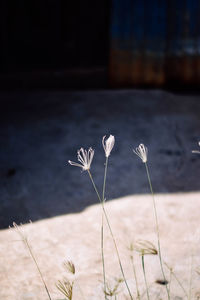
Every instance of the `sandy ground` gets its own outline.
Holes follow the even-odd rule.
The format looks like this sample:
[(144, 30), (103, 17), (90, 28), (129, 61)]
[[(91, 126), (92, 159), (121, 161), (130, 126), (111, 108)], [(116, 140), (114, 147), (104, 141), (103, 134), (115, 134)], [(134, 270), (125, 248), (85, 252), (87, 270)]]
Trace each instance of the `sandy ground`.
[[(199, 244), (199, 218), (200, 194), (199, 189), (200, 167), (200, 155), (191, 153), (191, 149), (198, 149), (197, 143), (200, 139), (200, 96), (178, 95), (162, 91), (123, 91), (52, 92), (1, 93), (0, 130), (1, 143), (0, 154), (0, 237), (0, 300), (34, 300), (47, 298), (36, 269), (27, 252), (16, 233), (6, 228), (14, 222), (23, 223), (33, 220), (33, 224), (27, 224), (24, 228), (48, 286), (53, 299), (62, 299), (55, 287), (56, 281), (66, 275), (62, 265), (64, 260), (72, 260), (76, 266), (76, 277), (73, 300), (84, 299), (78, 288), (78, 282), (81, 287), (86, 299), (103, 299), (102, 290), (102, 270), (100, 244), (101, 210), (87, 174), (67, 164), (68, 158), (76, 162), (76, 151), (82, 146), (86, 148), (91, 146), (96, 150), (91, 170), (99, 189), (102, 185), (105, 158), (101, 143), (103, 135), (112, 133), (116, 138), (116, 143), (109, 161), (106, 195), (106, 207), (118, 245), (128, 283), (134, 296), (136, 291), (127, 245), (140, 239), (149, 240), (157, 246), (152, 200), (150, 195), (144, 166), (140, 159), (132, 154), (132, 148), (143, 142), (148, 146), (149, 152), (148, 161), (157, 202), (163, 258), (168, 265), (172, 267), (188, 293), (192, 260), (192, 299), (198, 299), (200, 291), (199, 276), (195, 269), (200, 265)], [(151, 299), (167, 299), (165, 287), (156, 283), (162, 277), (157, 256), (145, 256), (146, 273), (150, 289)], [(109, 231), (106, 226), (105, 231), (105, 253), (106, 275), (112, 285), (115, 278), (121, 275)], [(145, 291), (144, 282), (141, 265), (141, 257), (135, 252), (135, 263), (141, 294)], [(184, 292), (172, 275), (171, 291), (173, 300), (184, 299)], [(126, 298), (126, 289), (122, 283), (117, 300)]]
[[(30, 244), (39, 264), (50, 291), (53, 299), (62, 299), (55, 287), (55, 281), (68, 276), (62, 266), (63, 260), (72, 260), (76, 267), (76, 280), (73, 299), (83, 299), (76, 283), (81, 286), (86, 299), (103, 299), (102, 267), (101, 262), (100, 241), (101, 205), (94, 205), (77, 214), (71, 214), (37, 222), (24, 226), (24, 232), (27, 236)], [(192, 287), (192, 299), (198, 299), (200, 276), (196, 273), (196, 269), (200, 264), (200, 238), (199, 225), (200, 193), (184, 193), (186, 194), (156, 195), (156, 200), (159, 217), (160, 233), (163, 259), (174, 271), (188, 293), (191, 267), (191, 259), (193, 256)], [(135, 296), (136, 289), (130, 259), (130, 253), (127, 248), (130, 243), (142, 239), (150, 241), (157, 245), (155, 231), (153, 212), (152, 199), (150, 195), (134, 195), (112, 201), (106, 204), (106, 208), (114, 234), (116, 238), (125, 273), (132, 292)], [(0, 254), (1, 260), (0, 265), (1, 281), (0, 299), (17, 299), (21, 300), (30, 299), (48, 299), (46, 295), (35, 267), (27, 252), (15, 231), (11, 230), (2, 230), (0, 234)], [(145, 259), (146, 271), (150, 291), (151, 299), (167, 299), (165, 289), (166, 288), (154, 282), (162, 278), (157, 256), (147, 255)], [(112, 285), (115, 277), (120, 279), (121, 275), (112, 241), (108, 229), (105, 225), (105, 260), (107, 279)], [(141, 264), (141, 257), (135, 252), (135, 263), (141, 295), (145, 290)], [(172, 277), (171, 288), (172, 299), (186, 299), (182, 290), (176, 280)], [(123, 283), (120, 288), (118, 299), (129, 299)], [(169, 281), (169, 271), (165, 271)], [(143, 299), (147, 298), (144, 294)]]

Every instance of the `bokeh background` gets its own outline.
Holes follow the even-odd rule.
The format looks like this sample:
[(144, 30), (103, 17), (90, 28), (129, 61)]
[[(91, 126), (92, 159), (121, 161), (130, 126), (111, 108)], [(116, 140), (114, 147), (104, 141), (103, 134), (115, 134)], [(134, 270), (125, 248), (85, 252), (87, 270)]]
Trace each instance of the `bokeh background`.
[(153, 86), (157, 87), (170, 86), (174, 88), (189, 86), (198, 87), (200, 79), (199, 63), (200, 45), (200, 4), (198, 0), (149, 0), (130, 0), (74, 1), (31, 1), (27, 2), (22, 0), (14, 3), (10, 1), (1, 1), (0, 7), (1, 15), (0, 34), (1, 88), (28, 88), (32, 87), (43, 88), (67, 88), (124, 87)]

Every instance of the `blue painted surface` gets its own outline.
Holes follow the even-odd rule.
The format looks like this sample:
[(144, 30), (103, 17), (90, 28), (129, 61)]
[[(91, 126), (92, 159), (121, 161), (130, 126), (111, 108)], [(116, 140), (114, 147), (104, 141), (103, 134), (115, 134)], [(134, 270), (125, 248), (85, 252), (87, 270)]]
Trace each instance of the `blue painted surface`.
[(167, 51), (179, 55), (181, 51), (190, 54), (199, 52), (200, 48), (200, 0), (126, 0), (113, 0), (112, 10), (111, 33), (111, 40), (114, 41), (113, 47), (122, 50), (154, 52), (155, 53), (161, 54)]

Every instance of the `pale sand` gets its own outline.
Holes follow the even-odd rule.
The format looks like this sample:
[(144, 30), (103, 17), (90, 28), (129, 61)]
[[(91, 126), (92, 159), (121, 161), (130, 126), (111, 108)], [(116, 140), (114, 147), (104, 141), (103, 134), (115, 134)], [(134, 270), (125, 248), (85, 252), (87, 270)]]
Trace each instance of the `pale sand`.
[[(56, 217), (25, 225), (24, 230), (28, 236), (29, 242), (37, 259), (53, 299), (64, 299), (55, 287), (56, 281), (67, 275), (62, 266), (63, 260), (72, 260), (76, 267), (76, 277), (82, 289), (86, 299), (104, 299), (102, 293), (103, 286), (102, 281), (102, 270), (100, 244), (101, 206), (97, 204), (86, 208), (83, 212)], [(175, 194), (162, 194), (156, 195), (156, 200), (159, 219), (161, 243), (163, 259), (172, 267), (187, 291), (189, 286), (191, 258), (193, 254), (192, 298), (197, 300), (197, 294), (200, 290), (200, 277), (195, 271), (200, 262), (200, 245), (199, 241), (200, 235), (199, 227), (200, 193), (179, 193)], [(142, 238), (152, 242), (157, 246), (155, 231), (152, 199), (150, 195), (135, 195), (121, 198), (106, 203), (106, 208), (114, 234), (116, 238), (125, 273), (131, 290), (135, 296), (135, 285), (127, 247), (130, 243)], [(31, 300), (48, 299), (42, 285), (36, 269), (28, 253), (15, 231), (9, 229), (0, 231), (0, 299), (5, 300)], [(158, 279), (162, 279), (157, 256), (145, 256), (147, 277), (150, 288), (151, 299), (167, 299), (165, 287), (154, 282)], [(105, 256), (106, 274), (110, 281), (121, 276), (113, 244), (107, 227), (105, 225)], [(135, 263), (141, 292), (145, 291), (140, 257), (136, 252)], [(184, 294), (177, 283), (173, 278), (171, 286), (172, 299), (183, 299)], [(75, 284), (73, 300), (83, 299), (76, 284)], [(117, 299), (126, 299), (127, 292), (122, 283), (121, 291)], [(142, 299), (146, 298), (145, 294)]]

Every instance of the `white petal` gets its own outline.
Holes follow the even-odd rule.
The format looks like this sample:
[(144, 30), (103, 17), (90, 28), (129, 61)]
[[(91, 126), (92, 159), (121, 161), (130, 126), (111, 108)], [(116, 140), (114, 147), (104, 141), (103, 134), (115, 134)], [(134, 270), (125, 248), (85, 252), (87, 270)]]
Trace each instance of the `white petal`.
[(83, 165), (79, 164), (80, 163), (73, 162), (69, 160), (68, 161), (68, 162), (70, 165), (79, 167), (83, 168)]

